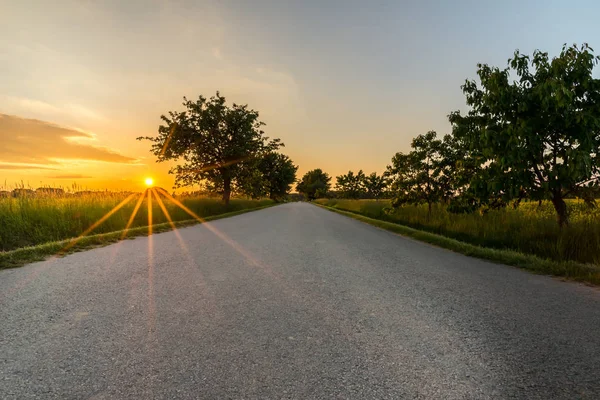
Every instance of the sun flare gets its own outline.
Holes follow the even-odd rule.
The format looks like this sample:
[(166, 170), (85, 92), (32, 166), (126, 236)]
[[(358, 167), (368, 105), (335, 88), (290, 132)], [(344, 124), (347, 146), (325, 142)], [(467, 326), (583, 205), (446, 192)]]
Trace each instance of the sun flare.
[(154, 183), (154, 182), (153, 178), (149, 177), (147, 177), (146, 179), (145, 177), (145, 182), (146, 186), (151, 187)]

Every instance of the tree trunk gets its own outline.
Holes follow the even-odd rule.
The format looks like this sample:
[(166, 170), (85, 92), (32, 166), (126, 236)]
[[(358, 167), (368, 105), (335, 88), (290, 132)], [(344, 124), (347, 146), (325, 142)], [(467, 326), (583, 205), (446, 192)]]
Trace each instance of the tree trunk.
[(269, 198), (274, 201), (279, 202), (277, 201), (282, 201), (282, 199), (285, 199), (288, 194), (288, 193), (279, 194), (279, 193), (272, 192), (271, 194), (270, 192)]
[(229, 174), (229, 172), (225, 172), (223, 175), (223, 185), (224, 183), (223, 190), (223, 195), (222, 199), (225, 205), (228, 205), (230, 200), (231, 192), (231, 177)]
[(556, 211), (559, 226), (561, 229), (565, 226), (569, 225), (568, 213), (566, 204), (564, 200), (560, 194), (554, 194), (552, 197), (552, 202)]
[(432, 203), (430, 202), (428, 202), (428, 210), (427, 221), (431, 220), (430, 219), (432, 208)]

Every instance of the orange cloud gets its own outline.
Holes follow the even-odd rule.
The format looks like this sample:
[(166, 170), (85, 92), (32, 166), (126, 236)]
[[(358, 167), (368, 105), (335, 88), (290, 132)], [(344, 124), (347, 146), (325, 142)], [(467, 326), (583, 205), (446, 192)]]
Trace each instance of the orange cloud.
[(52, 170), (56, 170), (56, 168), (52, 168), (44, 165), (19, 164), (6, 163), (0, 163), (0, 170), (18, 170), (35, 169)]
[(88, 179), (93, 177), (85, 175), (79, 174), (65, 174), (67, 175), (62, 175), (48, 176), (48, 178), (55, 179)]
[[(73, 129), (59, 126), (49, 122), (32, 119), (27, 119), (12, 115), (0, 114), (0, 163), (6, 165), (19, 163), (24, 164), (56, 164), (55, 159), (63, 159), (97, 161), (116, 163), (134, 163), (136, 159), (126, 156), (106, 147), (94, 146), (85, 143), (85, 141), (96, 139), (93, 135)], [(23, 169), (28, 167), (15, 168), (11, 167), (2, 169)]]

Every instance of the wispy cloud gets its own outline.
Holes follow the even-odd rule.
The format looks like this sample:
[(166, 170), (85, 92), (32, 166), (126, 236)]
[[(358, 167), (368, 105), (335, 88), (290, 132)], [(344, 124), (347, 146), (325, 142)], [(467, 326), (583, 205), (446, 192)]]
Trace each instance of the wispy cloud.
[(73, 103), (68, 103), (64, 104), (58, 103), (49, 103), (41, 100), (26, 97), (4, 96), (0, 96), (0, 101), (4, 107), (10, 110), (15, 110), (16, 113), (24, 113), (30, 115), (38, 116), (42, 118), (47, 117), (67, 116), (73, 118), (100, 121), (106, 118), (98, 112), (87, 107), (81, 104)]
[(22, 170), (35, 169), (52, 170), (56, 170), (56, 168), (54, 168), (44, 165), (26, 164), (10, 163), (6, 163), (0, 162), (0, 170)]
[(80, 174), (66, 174), (64, 175), (59, 175), (49, 176), (46, 178), (57, 179), (89, 179), (94, 177)]
[(56, 164), (56, 159), (98, 161), (116, 163), (134, 163), (136, 159), (121, 154), (109, 148), (90, 145), (82, 142), (83, 139), (94, 139), (94, 135), (75, 129), (63, 127), (44, 121), (23, 118), (16, 116), (0, 114), (0, 135), (3, 139), (0, 148), (0, 162), (13, 164), (17, 163), (24, 164)]

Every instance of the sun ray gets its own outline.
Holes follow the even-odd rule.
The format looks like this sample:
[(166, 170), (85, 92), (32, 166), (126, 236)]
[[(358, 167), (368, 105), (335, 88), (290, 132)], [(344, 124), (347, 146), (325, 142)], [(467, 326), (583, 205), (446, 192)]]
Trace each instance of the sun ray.
[(169, 223), (171, 227), (176, 231), (176, 227), (173, 220), (172, 219), (162, 200), (154, 188), (151, 188), (152, 193), (156, 199), (158, 204)]
[(148, 235), (152, 235), (152, 225), (153, 221), (152, 210), (152, 202), (151, 191), (147, 189), (147, 205), (148, 225)]
[(200, 285), (204, 291), (207, 291), (205, 279), (203, 275), (199, 266), (192, 256), (184, 240), (171, 217), (163, 201), (160, 196), (155, 189), (151, 189), (159, 205), (165, 216), (169, 222), (170, 226), (173, 228), (173, 232), (177, 238), (180, 246), (188, 261), (189, 265), (195, 267), (195, 271), (197, 279), (196, 280)]
[(187, 253), (186, 254), (190, 259), (189, 251), (175, 224), (170, 215), (158, 193), (153, 189), (151, 189), (156, 199), (158, 204), (173, 230), (173, 231), (177, 238), (183, 251)]
[(121, 240), (125, 238), (128, 232), (128, 231), (132, 224), (136, 215), (140, 208), (145, 196), (145, 192), (142, 192), (135, 206), (133, 211), (121, 236)]
[(161, 151), (160, 156), (161, 157), (163, 156), (172, 138), (174, 131), (178, 125), (177, 123), (173, 123), (170, 130), (166, 140)]
[(204, 219), (199, 216), (168, 193), (164, 189), (160, 188), (155, 188), (171, 201), (191, 216), (198, 221), (202, 223), (214, 234), (228, 244), (235, 250), (240, 254), (252, 265), (258, 267), (262, 269), (269, 269), (264, 266), (253, 256), (235, 241), (214, 227)]
[(6, 295), (11, 294), (23, 288), (33, 281), (43, 272), (52, 265), (56, 264), (59, 260), (55, 257), (62, 255), (76, 244), (80, 240), (109, 218), (131, 200), (135, 196), (135, 192), (126, 198), (83, 232), (77, 237), (68, 242), (63, 248), (56, 253), (56, 256), (51, 259), (46, 261), (42, 266), (34, 270), (28, 274), (20, 281), (15, 284), (13, 288), (7, 291)]
[(148, 222), (148, 294), (147, 292), (148, 300), (148, 333), (149, 337), (153, 337), (155, 327), (156, 317), (154, 298), (154, 261), (152, 227), (152, 200), (151, 191), (147, 190)]
[(105, 273), (110, 270), (115, 261), (120, 248), (123, 242), (122, 242), (125, 238), (140, 208), (145, 197), (145, 191), (140, 194), (138, 199), (130, 217), (120, 237), (119, 242), (115, 246), (108, 264), (105, 270)]
[(204, 172), (236, 164), (244, 161), (250, 159), (250, 157), (249, 156), (245, 156), (240, 158), (232, 160), (226, 162), (218, 163), (211, 164), (201, 168), (182, 168), (182, 170), (188, 173), (197, 173)]
[(193, 169), (192, 171), (195, 172), (203, 172), (223, 167), (228, 166), (242, 162), (249, 159), (250, 158), (249, 156), (245, 156), (240, 158), (222, 163), (217, 163), (206, 166), (202, 168)]
[(156, 190), (162, 194), (175, 204), (186, 212), (195, 219), (201, 222), (205, 222), (205, 220), (196, 214), (176, 199), (163, 189), (157, 186)]
[(72, 240), (59, 251), (58, 254), (64, 254), (67, 250), (71, 248), (82, 238), (87, 235), (109, 218), (120, 209), (130, 201), (135, 195), (135, 193), (130, 195), (122, 201), (116, 206), (108, 212), (106, 214), (93, 224), (77, 237)]

